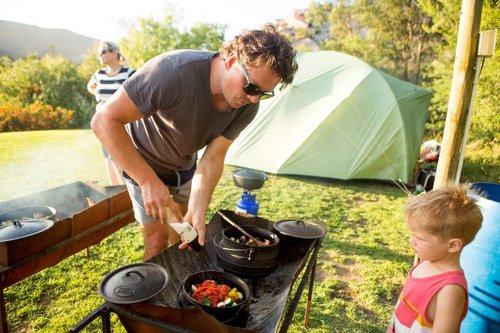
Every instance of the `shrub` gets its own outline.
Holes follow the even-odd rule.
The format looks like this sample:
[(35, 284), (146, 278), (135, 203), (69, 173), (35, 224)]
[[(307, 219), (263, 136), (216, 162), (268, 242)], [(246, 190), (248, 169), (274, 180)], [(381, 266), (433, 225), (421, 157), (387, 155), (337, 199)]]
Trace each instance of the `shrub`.
[(18, 100), (12, 99), (5, 102), (0, 103), (0, 131), (4, 132), (30, 130), (59, 129), (65, 129), (70, 127), (70, 122), (75, 111), (56, 107), (55, 109), (50, 105), (36, 101), (31, 104), (24, 106)]
[(10, 62), (4, 61), (4, 67), (0, 73), (0, 98), (8, 100), (15, 99), (23, 106), (32, 105), (51, 105), (55, 108), (59, 107), (66, 109), (74, 110), (70, 124), (71, 128), (88, 127), (89, 121), (94, 109), (93, 96), (86, 91), (87, 78), (80, 77), (77, 71), (77, 67), (68, 60), (58, 56), (49, 56), (39, 57), (35, 55), (29, 55), (23, 58)]

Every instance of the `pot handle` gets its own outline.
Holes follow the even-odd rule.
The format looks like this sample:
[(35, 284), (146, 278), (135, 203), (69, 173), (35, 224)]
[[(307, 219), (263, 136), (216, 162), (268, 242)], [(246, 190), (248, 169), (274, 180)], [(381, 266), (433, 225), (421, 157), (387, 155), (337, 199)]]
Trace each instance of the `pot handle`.
[[(222, 250), (227, 251), (230, 256), (240, 259), (246, 259), (244, 258), (246, 257), (240, 256), (229, 252), (232, 252), (244, 252), (242, 253), (249, 255), (245, 258), (250, 262), (252, 260), (252, 256), (255, 250), (253, 248), (245, 249), (233, 249), (225, 247), (224, 248), (221, 244), (223, 238), (222, 234), (218, 234), (214, 236), (213, 241), (215, 246)], [(220, 239), (217, 240), (217, 236), (218, 238), (220, 235)]]
[(23, 226), (20, 220), (16, 219), (14, 219), (12, 225), (14, 226), (12, 227), (18, 228), (22, 228)]
[(141, 273), (140, 272), (135, 270), (132, 270), (127, 272), (126, 271), (125, 276), (128, 276), (126, 277), (133, 275), (131, 274), (136, 274), (141, 279), (145, 279), (145, 276)]

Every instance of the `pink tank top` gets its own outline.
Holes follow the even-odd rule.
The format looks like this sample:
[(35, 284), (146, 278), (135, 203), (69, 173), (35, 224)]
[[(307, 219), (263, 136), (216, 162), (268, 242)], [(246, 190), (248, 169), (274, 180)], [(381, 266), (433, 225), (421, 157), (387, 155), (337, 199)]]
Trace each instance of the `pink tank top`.
[[(412, 272), (420, 263), (414, 266), (410, 272), (395, 309), (393, 317), (393, 332), (424, 333), (432, 332), (432, 327), (433, 323), (426, 317), (426, 309), (433, 296), (442, 288), (447, 285), (454, 284), (461, 285), (468, 294), (467, 284), (463, 270), (452, 271), (424, 278), (416, 278), (412, 276)], [(462, 321), (466, 314), (468, 307), (468, 297), (467, 297), (462, 316)]]

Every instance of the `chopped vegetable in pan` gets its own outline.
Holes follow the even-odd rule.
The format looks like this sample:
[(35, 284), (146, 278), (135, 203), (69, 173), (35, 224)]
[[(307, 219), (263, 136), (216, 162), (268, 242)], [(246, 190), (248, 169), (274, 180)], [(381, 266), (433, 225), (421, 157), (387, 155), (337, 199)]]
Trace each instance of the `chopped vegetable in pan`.
[(217, 307), (228, 307), (236, 305), (242, 302), (243, 296), (241, 292), (239, 292), (237, 288), (231, 288), (224, 284), (218, 284), (212, 280), (205, 280), (203, 283), (194, 285), (191, 286), (192, 292), (191, 296), (198, 302), (208, 306)]

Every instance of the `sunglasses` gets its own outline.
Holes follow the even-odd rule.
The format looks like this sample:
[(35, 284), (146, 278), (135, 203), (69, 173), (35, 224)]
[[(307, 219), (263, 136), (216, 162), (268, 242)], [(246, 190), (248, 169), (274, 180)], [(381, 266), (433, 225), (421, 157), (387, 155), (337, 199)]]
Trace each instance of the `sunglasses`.
[(109, 52), (111, 53), (112, 52), (107, 50), (103, 50), (98, 54), (101, 56)]
[(249, 74), (247, 69), (244, 65), (240, 63), (240, 67), (242, 68), (242, 71), (247, 81), (247, 84), (243, 87), (243, 91), (248, 95), (253, 96), (259, 96), (259, 100), (264, 100), (275, 96), (273, 91), (263, 91), (250, 80)]

